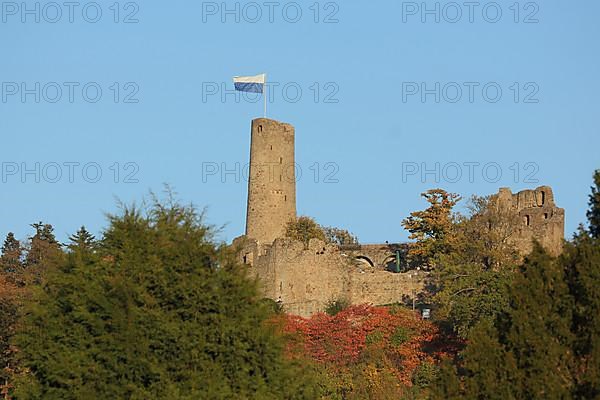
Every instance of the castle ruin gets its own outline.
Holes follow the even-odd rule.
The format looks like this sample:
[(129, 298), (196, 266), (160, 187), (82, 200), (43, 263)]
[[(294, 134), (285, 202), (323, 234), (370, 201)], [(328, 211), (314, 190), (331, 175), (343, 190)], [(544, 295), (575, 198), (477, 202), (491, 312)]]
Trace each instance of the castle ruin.
[[(423, 289), (427, 272), (410, 270), (406, 262), (407, 244), (383, 244), (339, 246), (313, 239), (307, 244), (284, 237), (287, 223), (296, 218), (296, 200), (294, 150), (295, 130), (291, 125), (264, 118), (252, 120), (246, 231), (246, 235), (235, 240), (240, 262), (248, 266), (250, 274), (258, 278), (263, 295), (281, 303), (288, 313), (305, 316), (324, 310), (329, 301), (343, 299), (353, 304), (368, 303), (378, 305), (402, 302), (415, 298)], [(560, 254), (564, 232), (564, 209), (556, 208), (551, 187), (543, 186), (533, 190), (527, 190), (514, 194), (508, 188), (502, 188), (497, 195), (500, 206), (517, 214), (522, 223), (511, 239), (524, 255), (531, 250), (533, 239), (538, 240), (552, 255)]]

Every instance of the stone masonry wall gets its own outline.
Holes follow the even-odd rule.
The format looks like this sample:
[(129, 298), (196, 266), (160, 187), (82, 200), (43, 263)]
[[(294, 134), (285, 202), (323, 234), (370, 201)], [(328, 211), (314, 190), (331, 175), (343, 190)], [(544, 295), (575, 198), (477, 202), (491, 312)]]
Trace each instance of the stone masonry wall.
[(498, 194), (499, 202), (502, 207), (506, 207), (518, 214), (521, 226), (513, 236), (512, 240), (523, 255), (527, 254), (532, 250), (534, 238), (551, 254), (555, 256), (561, 254), (564, 237), (564, 209), (557, 207), (555, 203), (552, 188), (548, 186), (541, 186), (533, 190), (526, 190), (513, 194), (509, 188), (501, 188)]
[[(306, 246), (300, 242), (289, 239), (276, 239), (271, 246), (262, 246), (253, 240), (248, 240), (240, 252), (240, 260), (248, 265), (251, 275), (258, 277), (264, 296), (282, 303), (286, 312), (303, 316), (308, 316), (320, 311), (324, 311), (328, 302), (337, 299), (345, 299), (354, 304), (368, 303), (378, 305), (400, 302), (422, 291), (424, 275), (418, 277), (413, 273), (393, 273), (358, 262), (355, 256), (349, 252), (341, 250), (338, 246), (328, 245), (321, 241), (314, 239)], [(384, 255), (376, 257), (371, 250), (370, 257), (386, 260)]]
[(286, 224), (296, 217), (296, 192), (294, 151), (295, 131), (292, 125), (264, 118), (252, 120), (251, 135), (250, 166), (248, 188), (248, 195), (246, 229), (246, 235), (255, 239), (264, 244), (271, 244), (275, 238), (283, 236)]

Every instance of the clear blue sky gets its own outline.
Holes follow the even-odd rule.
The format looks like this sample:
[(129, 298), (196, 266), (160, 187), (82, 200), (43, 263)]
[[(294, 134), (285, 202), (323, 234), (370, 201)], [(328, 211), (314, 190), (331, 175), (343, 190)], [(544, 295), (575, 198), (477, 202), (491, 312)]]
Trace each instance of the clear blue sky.
[[(598, 121), (600, 82), (600, 2), (593, 0), (573, 2), (548, 0), (536, 3), (519, 2), (519, 16), (509, 2), (498, 1), (503, 17), (494, 24), (496, 8), (484, 1), (471, 12), (464, 5), (459, 19), (456, 8), (440, 2), (440, 23), (411, 4), (397, 1), (318, 3), (318, 17), (313, 2), (279, 3), (272, 11), (260, 2), (262, 17), (253, 24), (257, 9), (239, 4), (239, 24), (235, 14), (222, 15), (221, 4), (188, 1), (121, 3), (118, 17), (108, 2), (101, 2), (102, 17), (94, 24), (96, 9), (84, 1), (72, 10), (72, 24), (67, 6), (59, 11), (41, 1), (39, 19), (5, 3), (0, 24), (2, 98), (0, 102), (1, 158), (2, 165), (0, 235), (13, 230), (21, 239), (31, 233), (28, 224), (40, 220), (53, 224), (62, 241), (84, 223), (96, 235), (106, 225), (104, 213), (116, 211), (115, 197), (127, 202), (140, 199), (150, 190), (161, 191), (163, 183), (170, 183), (184, 201), (208, 207), (208, 222), (225, 226), (221, 239), (230, 240), (244, 231), (247, 186), (242, 176), (202, 176), (203, 164), (242, 168), (248, 161), (250, 119), (262, 115), (262, 103), (206, 94), (211, 81), (231, 91), (233, 76), (267, 72), (271, 81), (279, 82), (268, 116), (296, 126), (296, 154), (302, 177), (298, 182), (298, 211), (324, 224), (349, 228), (364, 242), (407, 240), (400, 223), (410, 212), (425, 206), (418, 194), (438, 186), (463, 195), (495, 193), (501, 185), (517, 190), (544, 184), (553, 186), (557, 203), (566, 209), (566, 235), (570, 235), (584, 218), (593, 169), (600, 168), (600, 129)], [(441, 177), (402, 174), (415, 166), (435, 170), (438, 162)], [(419, 94), (409, 94), (424, 83), (431, 92), (423, 100)], [(435, 82), (439, 82), (440, 102), (435, 103)], [(94, 104), (96, 87), (102, 88), (102, 97)], [(456, 165), (461, 166), (463, 177), (456, 180)], [(296, 88), (302, 88), (302, 97), (294, 102)], [(502, 177), (495, 183), (496, 167), (501, 167)], [(24, 167), (35, 171), (37, 162), (40, 170), (22, 175)], [(103, 175), (96, 183), (96, 167), (100, 167)], [(299, 6), (303, 16), (292, 24)], [(493, 103), (498, 86), (503, 96)], [(124, 19), (138, 19), (139, 23), (123, 23)], [(226, 2), (228, 9), (235, 10), (235, 2)], [(470, 102), (468, 84), (475, 90)], [(88, 83), (87, 92), (87, 101), (81, 89)], [(28, 91), (22, 99), (22, 82)], [(468, 165), (474, 168), (472, 183)], [(458, 99), (457, 85), (464, 92)], [(315, 178), (316, 162), (321, 173)], [(426, 7), (436, 9), (433, 0)], [(34, 10), (36, 2), (26, 2)]]

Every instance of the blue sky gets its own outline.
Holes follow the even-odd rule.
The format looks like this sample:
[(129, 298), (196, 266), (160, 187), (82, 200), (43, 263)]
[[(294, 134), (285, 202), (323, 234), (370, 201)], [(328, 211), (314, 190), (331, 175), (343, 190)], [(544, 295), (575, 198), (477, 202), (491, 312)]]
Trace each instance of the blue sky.
[[(106, 225), (104, 213), (116, 211), (116, 198), (129, 202), (140, 199), (151, 190), (161, 192), (164, 182), (174, 187), (180, 199), (208, 209), (208, 222), (224, 227), (220, 238), (227, 241), (243, 233), (247, 190), (243, 170), (249, 159), (250, 120), (262, 115), (262, 102), (220, 91), (233, 89), (232, 76), (265, 73), (276, 84), (268, 116), (296, 126), (296, 158), (302, 175), (297, 184), (298, 213), (315, 217), (322, 224), (348, 228), (364, 242), (401, 241), (408, 237), (399, 223), (412, 211), (426, 207), (418, 194), (436, 186), (464, 195), (494, 193), (504, 185), (516, 190), (544, 185), (552, 185), (557, 203), (566, 210), (566, 233), (568, 237), (584, 219), (593, 170), (600, 167), (600, 128), (598, 123), (600, 72), (600, 3), (593, 0), (574, 2), (551, 0), (541, 2), (480, 2), (472, 9), (449, 2), (424, 2), (431, 14), (423, 11), (421, 2), (284, 2), (278, 3), (166, 2), (78, 3), (73, 9), (44, 2), (26, 2), (28, 14), (19, 3), (3, 2), (0, 37), (3, 54), (0, 64), (1, 199), (0, 236), (13, 230), (20, 239), (32, 233), (29, 224), (41, 220), (53, 224), (62, 241), (83, 224), (96, 234)], [(206, 176), (207, 165), (234, 172)]]

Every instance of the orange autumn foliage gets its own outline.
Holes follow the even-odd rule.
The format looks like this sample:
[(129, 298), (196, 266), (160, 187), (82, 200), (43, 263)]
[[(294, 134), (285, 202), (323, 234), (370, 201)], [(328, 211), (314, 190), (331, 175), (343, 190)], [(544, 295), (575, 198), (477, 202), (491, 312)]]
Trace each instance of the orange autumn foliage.
[(386, 358), (392, 366), (392, 372), (401, 384), (408, 387), (412, 386), (412, 377), (415, 370), (421, 363), (436, 363), (443, 357), (455, 352), (457, 344), (445, 337), (442, 341), (439, 329), (431, 322), (421, 319), (417, 313), (400, 307), (377, 307), (366, 305), (350, 306), (334, 316), (320, 313), (308, 318), (290, 315), (283, 316), (283, 332), (288, 339), (288, 355), (297, 358), (307, 357), (318, 363), (341, 371), (348, 367), (364, 361), (374, 352), (380, 357)]

